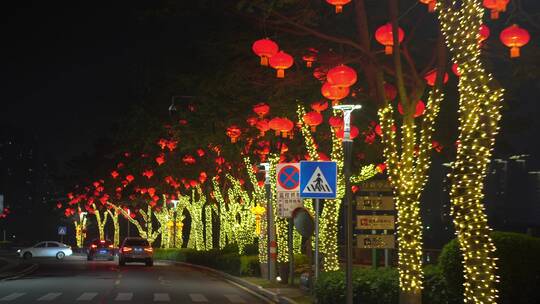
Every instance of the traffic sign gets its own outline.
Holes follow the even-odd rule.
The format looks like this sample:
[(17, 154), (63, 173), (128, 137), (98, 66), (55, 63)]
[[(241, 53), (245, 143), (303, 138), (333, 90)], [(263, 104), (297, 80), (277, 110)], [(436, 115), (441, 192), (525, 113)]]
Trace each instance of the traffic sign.
[(370, 211), (390, 211), (394, 210), (394, 201), (393, 197), (389, 196), (357, 196), (356, 198), (357, 206), (357, 210)]
[(67, 231), (67, 227), (65, 226), (59, 226), (58, 229), (58, 235), (66, 235)]
[(358, 235), (357, 240), (357, 248), (375, 249), (386, 248), (391, 249), (395, 249), (395, 239), (394, 235), (374, 234), (369, 235)]
[(283, 164), (279, 164), (276, 166), (277, 178), (277, 191), (298, 191), (299, 187), (300, 179), (300, 168), (298, 163), (287, 163)]
[(300, 161), (300, 198), (336, 198), (337, 180), (337, 166), (336, 162), (326, 161), (319, 162), (313, 161)]
[(395, 221), (394, 216), (390, 215), (358, 215), (357, 218), (357, 228), (359, 229), (376, 230), (374, 229), (385, 230), (395, 230)]

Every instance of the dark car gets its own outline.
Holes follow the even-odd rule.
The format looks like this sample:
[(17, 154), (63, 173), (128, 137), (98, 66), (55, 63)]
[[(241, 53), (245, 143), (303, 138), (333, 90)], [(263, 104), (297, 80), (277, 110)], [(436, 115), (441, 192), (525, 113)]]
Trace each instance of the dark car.
[(88, 252), (87, 259), (89, 261), (97, 259), (105, 259), (113, 262), (115, 253), (114, 247), (111, 241), (107, 240), (94, 240), (91, 244)]
[(142, 238), (136, 237), (130, 237), (125, 239), (124, 240), (119, 251), (119, 265), (124, 266), (128, 262), (142, 262), (146, 264), (146, 266), (153, 266), (153, 248), (149, 244), (147, 240)]

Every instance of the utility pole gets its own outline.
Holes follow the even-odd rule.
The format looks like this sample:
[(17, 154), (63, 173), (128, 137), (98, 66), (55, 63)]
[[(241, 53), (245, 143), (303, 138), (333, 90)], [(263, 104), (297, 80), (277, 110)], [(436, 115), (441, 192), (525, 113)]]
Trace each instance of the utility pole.
[(267, 259), (268, 269), (268, 280), (272, 282), (275, 278), (276, 260), (276, 239), (274, 231), (274, 221), (272, 204), (271, 199), (270, 171), (270, 163), (260, 163), (259, 169), (265, 171), (265, 186), (267, 206), (266, 208), (267, 218), (267, 243), (268, 255)]
[(130, 237), (130, 215), (131, 213), (129, 208), (127, 211), (128, 215), (127, 224), (127, 237)]
[(173, 248), (176, 248), (177, 229), (177, 205), (179, 201), (177, 200), (171, 200), (171, 203), (172, 201), (174, 207), (173, 214)]
[(332, 108), (343, 111), (344, 125), (343, 145), (344, 159), (345, 196), (344, 198), (344, 202), (346, 214), (346, 223), (345, 227), (346, 239), (346, 304), (353, 304), (352, 268), (353, 264), (353, 228), (353, 209), (351, 195), (352, 197), (350, 180), (351, 174), (352, 146), (353, 142), (350, 136), (350, 121), (351, 113), (356, 109), (360, 109), (361, 105), (337, 105)]

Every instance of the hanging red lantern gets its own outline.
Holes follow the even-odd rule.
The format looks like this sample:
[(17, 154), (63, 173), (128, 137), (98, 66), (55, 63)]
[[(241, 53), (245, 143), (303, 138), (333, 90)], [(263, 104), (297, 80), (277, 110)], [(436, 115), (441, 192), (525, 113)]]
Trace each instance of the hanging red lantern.
[(263, 120), (259, 120), (256, 124), (256, 128), (260, 131), (260, 136), (264, 136), (266, 132), (270, 129), (269, 122), (268, 120), (264, 119)]
[(159, 139), (157, 143), (158, 145), (158, 147), (159, 145), (161, 149), (164, 150), (167, 144), (167, 140), (163, 138), (162, 138), (160, 139)]
[(339, 100), (343, 99), (349, 95), (350, 90), (348, 87), (342, 88), (338, 88), (340, 87), (333, 86), (327, 82), (326, 82), (322, 85), (321, 90), (321, 92), (324, 97), (333, 101), (333, 104), (337, 104)]
[(317, 61), (317, 51), (314, 49), (310, 49), (309, 53), (303, 56), (302, 58), (306, 63), (306, 67), (311, 68), (313, 64), (313, 62)]
[(150, 197), (154, 197), (156, 190), (156, 189), (151, 187), (147, 189), (147, 193), (148, 193)]
[(174, 151), (176, 149), (178, 142), (178, 141), (173, 140), (169, 140), (167, 143), (166, 147), (168, 148), (170, 152)]
[(126, 181), (128, 181), (130, 183), (135, 179), (133, 175), (127, 175), (126, 177)]
[(148, 178), (148, 179), (152, 178), (154, 174), (153, 170), (148, 170), (144, 171), (142, 175)]
[(435, 151), (439, 153), (442, 152), (443, 148), (443, 146), (437, 141), (432, 141), (432, 147)]
[[(385, 54), (389, 55), (393, 53), (393, 41), (392, 24), (390, 23), (386, 23), (388, 24), (383, 25), (376, 30), (375, 35), (376, 40), (381, 44), (385, 46)], [(400, 28), (398, 28), (398, 39), (400, 43), (403, 41), (404, 37), (404, 31)]]
[(311, 109), (319, 113), (327, 109), (328, 107), (328, 103), (327, 101), (321, 100), (322, 101), (318, 101), (311, 103)]
[[(421, 100), (419, 100), (416, 104), (415, 108), (415, 112), (413, 116), (415, 118), (416, 118), (424, 114), (425, 109), (425, 105), (423, 101)], [(398, 105), (398, 110), (401, 115), (405, 114), (404, 113), (404, 112), (401, 102), (399, 102)]]
[(62, 203), (58, 202), (56, 206), (58, 208), (56, 209), (61, 209), (62, 207)]
[(164, 162), (165, 164), (165, 157), (162, 153), (161, 155), (157, 156), (155, 159), (156, 162), (159, 166), (163, 164)]
[(527, 30), (519, 27), (519, 26), (515, 24), (510, 26), (503, 30), (500, 34), (500, 39), (506, 46), (510, 48), (510, 57), (515, 58), (520, 56), (520, 47), (522, 47), (528, 43), (530, 39), (530, 36)]
[(326, 76), (327, 82), (331, 85), (336, 86), (339, 88), (343, 88), (352, 86), (357, 80), (357, 74), (355, 70), (345, 65), (340, 65), (329, 70)]
[[(437, 70), (435, 69), (433, 69), (426, 74), (424, 78), (429, 86), (434, 86), (436, 80), (437, 74)], [(448, 73), (445, 72), (443, 81), (444, 85), (448, 81), (449, 77)]]
[(279, 51), (278, 53), (271, 57), (270, 58), (269, 63), (271, 67), (277, 70), (277, 78), (284, 78), (285, 76), (285, 69), (289, 68), (293, 65), (294, 61), (293, 57), (286, 53), (282, 51)]
[(380, 173), (383, 173), (386, 169), (387, 167), (385, 163), (381, 163), (376, 166), (376, 170)]
[(329, 161), (331, 160), (329, 156), (322, 152), (318, 152), (319, 161)]
[(188, 154), (186, 155), (182, 158), (182, 162), (187, 165), (192, 165), (196, 163), (196, 159), (191, 155)]
[(114, 178), (112, 179), (116, 179), (119, 175), (120, 174), (116, 171), (112, 171), (111, 174), (111, 176)]
[[(359, 129), (355, 126), (351, 126), (350, 133), (350, 139), (355, 139), (359, 134)], [(344, 133), (344, 129), (342, 128), (338, 129), (337, 128), (336, 135), (337, 137), (341, 139), (343, 139)]]
[(205, 183), (205, 182), (207, 179), (207, 173), (203, 171), (201, 172), (200, 173), (198, 179), (201, 184)]
[(338, 116), (331, 116), (329, 119), (329, 123), (331, 127), (336, 129), (343, 128), (344, 124), (343, 118)]
[(226, 131), (227, 136), (230, 137), (231, 141), (231, 143), (236, 143), (241, 134), (241, 131), (239, 127), (235, 125), (232, 125), (228, 127)]
[(303, 117), (304, 122), (309, 126), (310, 126), (312, 132), (314, 132), (316, 131), (316, 127), (322, 123), (323, 121), (323, 116), (319, 113), (315, 111), (313, 111), (305, 114)]
[(458, 77), (462, 76), (461, 75), (461, 73), (459, 71), (459, 67), (457, 63), (454, 63), (452, 66), (452, 70), (454, 74)]
[(224, 164), (225, 163), (225, 159), (222, 157), (220, 156), (216, 158), (215, 159), (216, 164), (220, 166)]
[(263, 66), (268, 66), (268, 59), (278, 53), (279, 48), (277, 44), (273, 41), (267, 38), (266, 38), (255, 41), (252, 46), (252, 49), (255, 54), (260, 57), (260, 64)]
[(324, 82), (326, 79), (326, 74), (328, 70), (324, 67), (316, 67), (313, 72), (313, 76), (318, 80), (322, 82)]
[(205, 151), (201, 148), (199, 148), (198, 150), (197, 148), (197, 153), (199, 157), (203, 157), (205, 155)]
[(344, 8), (342, 7), (352, 1), (350, 0), (326, 0), (327, 2), (328, 3), (335, 6), (335, 10), (336, 14), (339, 13), (341, 13), (343, 9)]
[(247, 122), (249, 126), (255, 126), (258, 120), (257, 117), (249, 117), (246, 119), (246, 123)]
[(275, 131), (275, 135), (278, 136), (279, 136), (281, 128), (282, 120), (282, 118), (278, 117), (274, 117), (276, 118), (271, 119), (268, 123), (269, 128)]
[(259, 103), (253, 106), (253, 112), (254, 112), (261, 118), (268, 114), (270, 109), (270, 107), (265, 103)]
[(490, 35), (490, 31), (489, 27), (484, 24), (482, 24), (479, 29), (479, 43), (481, 43), (487, 39), (488, 39)]
[(385, 96), (387, 100), (394, 100), (397, 96), (397, 91), (396, 87), (391, 84), (387, 83), (385, 83), (384, 86)]
[(483, 0), (483, 6), (486, 8), (491, 10), (491, 19), (498, 19), (500, 14), (500, 12), (504, 12), (506, 11), (506, 7), (508, 4), (510, 0)]
[(418, 0), (422, 3), (427, 5), (428, 7), (428, 11), (430, 12), (434, 12), (435, 10), (436, 4), (436, 0)]

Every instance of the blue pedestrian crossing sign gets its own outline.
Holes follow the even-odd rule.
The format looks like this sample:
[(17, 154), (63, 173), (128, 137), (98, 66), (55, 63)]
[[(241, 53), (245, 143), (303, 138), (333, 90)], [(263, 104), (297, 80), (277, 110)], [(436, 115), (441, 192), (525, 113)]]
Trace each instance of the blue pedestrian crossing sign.
[(326, 161), (300, 161), (300, 198), (318, 198), (329, 199), (336, 198), (337, 180), (337, 166), (336, 162)]
[(65, 226), (59, 226), (58, 229), (58, 235), (66, 235), (67, 231), (67, 227)]

